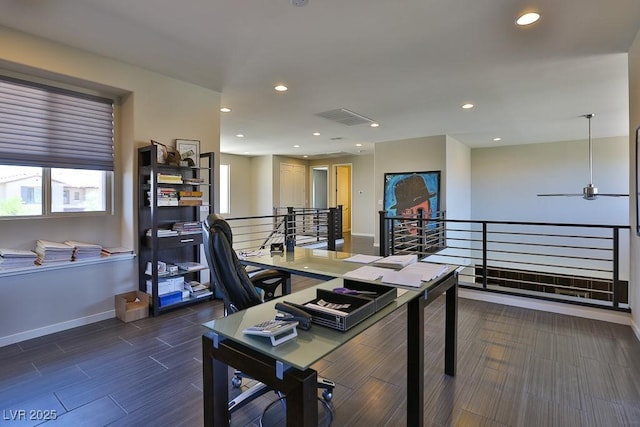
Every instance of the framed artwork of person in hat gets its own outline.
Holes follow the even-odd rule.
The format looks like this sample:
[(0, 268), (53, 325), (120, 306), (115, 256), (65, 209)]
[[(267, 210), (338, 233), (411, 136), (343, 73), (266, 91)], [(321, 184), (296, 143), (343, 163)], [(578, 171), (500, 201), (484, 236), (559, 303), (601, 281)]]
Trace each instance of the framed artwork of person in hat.
[[(432, 171), (428, 172), (385, 173), (384, 201), (384, 208), (388, 215), (393, 216), (400, 216), (410, 218), (417, 218), (419, 214), (419, 209), (424, 209), (424, 218), (429, 219), (432, 213), (440, 210), (439, 203), (440, 181), (440, 171)], [(417, 221), (403, 221), (402, 224), (410, 234), (417, 234), (418, 225)], [(428, 224), (427, 229), (431, 226), (435, 226), (435, 224)]]

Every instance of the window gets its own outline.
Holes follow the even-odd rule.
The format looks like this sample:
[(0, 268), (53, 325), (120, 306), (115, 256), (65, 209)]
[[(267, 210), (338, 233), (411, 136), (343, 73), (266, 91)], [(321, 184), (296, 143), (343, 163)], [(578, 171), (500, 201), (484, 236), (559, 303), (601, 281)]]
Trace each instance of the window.
[(230, 211), (230, 165), (226, 164), (220, 164), (220, 214), (228, 214)]
[(110, 210), (110, 191), (113, 178), (113, 100), (4, 76), (0, 76), (0, 196), (0, 217), (45, 216), (73, 213), (106, 212)]

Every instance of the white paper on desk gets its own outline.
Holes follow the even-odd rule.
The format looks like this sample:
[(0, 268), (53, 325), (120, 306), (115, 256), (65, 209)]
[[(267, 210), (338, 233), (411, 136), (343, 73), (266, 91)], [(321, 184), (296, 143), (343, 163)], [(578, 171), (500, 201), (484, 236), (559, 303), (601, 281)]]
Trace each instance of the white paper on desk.
[(438, 277), (443, 274), (447, 271), (448, 267), (447, 265), (438, 264), (426, 262), (425, 261), (412, 264), (407, 266), (402, 269), (401, 272), (407, 272), (411, 273), (420, 274), (423, 281), (430, 281)]
[(420, 287), (422, 284), (422, 275), (418, 273), (408, 272), (402, 271), (394, 271), (392, 270), (387, 272), (383, 275), (382, 282), (389, 284), (406, 286), (415, 287)]
[(343, 259), (343, 261), (358, 263), (364, 264), (368, 264), (379, 260), (383, 258), (382, 257), (369, 255), (358, 254), (352, 256), (348, 258)]
[(346, 273), (342, 276), (348, 278), (365, 280), (374, 281), (378, 279), (383, 276), (387, 272), (391, 270), (379, 267), (371, 266), (363, 266), (356, 269)]

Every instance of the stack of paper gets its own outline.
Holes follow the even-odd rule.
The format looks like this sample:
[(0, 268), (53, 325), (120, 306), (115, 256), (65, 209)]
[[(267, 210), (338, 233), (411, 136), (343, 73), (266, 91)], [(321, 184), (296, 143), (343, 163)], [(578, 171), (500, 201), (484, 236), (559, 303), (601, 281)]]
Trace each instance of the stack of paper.
[(381, 267), (400, 269), (409, 265), (417, 262), (417, 254), (408, 254), (406, 255), (394, 255), (386, 257), (374, 262), (374, 265)]
[(0, 268), (17, 268), (24, 267), (33, 266), (35, 261), (37, 257), (36, 253), (30, 250), (1, 249), (0, 250)]
[(119, 255), (132, 254), (133, 250), (128, 248), (122, 247), (112, 247), (108, 248), (102, 248), (101, 253), (104, 256), (114, 256)]
[(37, 243), (35, 251), (37, 255), (36, 263), (41, 265), (47, 263), (69, 261), (71, 261), (74, 248), (71, 246), (64, 243), (61, 243), (44, 240), (37, 240)]
[(382, 258), (381, 256), (377, 256), (367, 255), (358, 254), (344, 259), (343, 261), (350, 262), (365, 264), (367, 264), (381, 260)]
[(101, 255), (102, 249), (101, 245), (94, 244), (75, 241), (65, 241), (64, 243), (72, 247), (73, 251), (72, 260), (78, 260), (94, 258), (99, 258)]
[(342, 276), (344, 277), (363, 280), (374, 281), (382, 277), (386, 272), (393, 271), (388, 269), (380, 267), (366, 265), (346, 273)]
[(446, 272), (448, 268), (448, 265), (438, 264), (423, 261), (409, 265), (400, 271), (407, 272), (415, 273), (421, 275), (422, 281), (430, 281), (440, 276)]

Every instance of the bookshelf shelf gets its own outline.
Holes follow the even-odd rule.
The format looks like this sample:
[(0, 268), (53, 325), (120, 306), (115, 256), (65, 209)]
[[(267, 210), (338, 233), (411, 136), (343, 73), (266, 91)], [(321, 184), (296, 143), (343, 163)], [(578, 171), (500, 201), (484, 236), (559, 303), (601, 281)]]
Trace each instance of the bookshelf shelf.
[[(202, 237), (200, 222), (205, 219), (207, 212), (213, 212), (214, 153), (200, 153), (200, 163), (203, 167), (184, 167), (157, 163), (157, 146), (149, 145), (138, 149), (138, 217), (139, 249), (138, 257), (139, 271), (139, 289), (151, 295), (151, 314), (155, 316), (169, 310), (210, 299), (212, 294), (196, 297), (185, 294), (179, 299), (165, 297), (167, 293), (182, 291), (184, 282), (199, 281), (210, 289), (210, 277), (206, 263), (201, 255)], [(194, 263), (200, 266), (186, 270), (168, 271), (169, 267), (181, 264)], [(164, 265), (167, 271), (159, 271), (148, 266)]]

